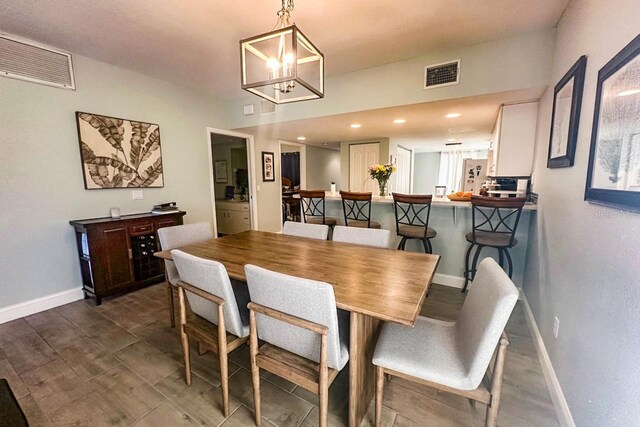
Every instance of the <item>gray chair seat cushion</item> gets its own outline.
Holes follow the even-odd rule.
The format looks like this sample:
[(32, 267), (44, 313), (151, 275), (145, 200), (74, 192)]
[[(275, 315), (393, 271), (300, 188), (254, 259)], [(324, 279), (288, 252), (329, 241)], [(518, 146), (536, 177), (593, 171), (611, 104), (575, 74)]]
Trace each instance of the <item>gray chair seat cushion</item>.
[[(476, 239), (474, 243), (473, 238), (473, 232), (467, 233), (465, 237), (468, 242), (477, 244), (485, 246), (500, 247), (511, 247), (510, 241), (511, 235), (506, 233), (488, 232), (482, 232), (480, 231), (475, 233)], [(514, 237), (513, 246), (518, 242)]]
[(398, 227), (399, 235), (401, 236), (415, 238), (421, 238), (425, 237), (428, 238), (432, 238), (436, 237), (437, 233), (435, 230), (430, 227), (427, 228), (426, 237), (425, 234), (425, 226), (414, 225), (400, 224)]
[(377, 222), (372, 220), (369, 226), (369, 222), (365, 220), (348, 220), (348, 226), (350, 227), (369, 228), (380, 229), (381, 227), (380, 223)]
[(456, 342), (455, 323), (424, 317), (418, 317), (414, 328), (393, 323), (384, 323), (373, 358), (373, 364), (379, 366), (415, 377), (458, 389), (471, 390), (477, 388), (469, 381), (468, 374), (457, 348)]
[[(323, 218), (321, 217), (307, 217), (305, 222), (311, 224), (323, 224)], [(333, 226), (337, 224), (337, 222), (336, 218), (330, 217), (325, 217), (324, 220), (324, 224), (329, 226)]]

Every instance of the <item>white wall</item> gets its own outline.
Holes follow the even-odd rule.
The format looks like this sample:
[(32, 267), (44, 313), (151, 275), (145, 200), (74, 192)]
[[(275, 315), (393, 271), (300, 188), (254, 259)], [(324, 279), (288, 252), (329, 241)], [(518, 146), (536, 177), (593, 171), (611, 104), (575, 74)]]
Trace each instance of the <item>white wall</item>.
[[(588, 58), (581, 119), (574, 168), (546, 169), (553, 90), (551, 86), (541, 101), (536, 145), (534, 190), (540, 194), (537, 219), (532, 221), (525, 275), (524, 292), (530, 304), (574, 419), (577, 426), (636, 426), (640, 417), (640, 365), (638, 361), (640, 350), (640, 214), (593, 205), (583, 201), (591, 135), (598, 70), (640, 32), (640, 3), (636, 0), (574, 0), (565, 12), (558, 26), (552, 74), (552, 87), (582, 54), (587, 54)], [(559, 339), (553, 339), (553, 316), (560, 318)]]
[(440, 152), (430, 152), (426, 153), (415, 153), (414, 158), (413, 191), (414, 194), (434, 194), (438, 178), (438, 171), (441, 154)]
[(307, 189), (321, 189), (329, 191), (331, 187), (331, 182), (335, 182), (337, 190), (341, 188), (341, 167), (340, 162), (341, 160), (339, 151), (333, 150), (307, 145), (306, 154)]
[[(73, 231), (68, 220), (107, 216), (111, 207), (120, 207), (122, 214), (147, 211), (157, 202), (176, 201), (187, 213), (185, 222), (212, 221), (209, 187), (206, 126), (228, 127), (227, 115), (222, 103), (213, 97), (79, 56), (74, 56), (77, 90), (71, 91), (0, 77), (0, 185), (0, 307), (6, 306), (82, 286)], [(132, 201), (130, 189), (84, 190), (75, 115), (76, 110), (157, 123), (160, 128), (165, 187), (160, 189), (144, 189), (145, 200)]]

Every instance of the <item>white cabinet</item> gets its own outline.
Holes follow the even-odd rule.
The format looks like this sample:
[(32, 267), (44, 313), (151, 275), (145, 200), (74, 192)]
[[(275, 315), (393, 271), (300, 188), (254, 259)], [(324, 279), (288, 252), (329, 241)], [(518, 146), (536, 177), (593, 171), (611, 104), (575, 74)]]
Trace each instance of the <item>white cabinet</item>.
[(233, 202), (216, 200), (216, 212), (217, 232), (223, 234), (233, 234), (249, 230), (251, 229), (249, 202)]
[(491, 139), (491, 144), (488, 155), (488, 176), (499, 177), (531, 176), (532, 170), (538, 112), (538, 102), (509, 105), (505, 105), (501, 107)]
[(380, 143), (367, 143), (365, 144), (353, 144), (349, 145), (349, 187), (350, 191), (361, 192), (372, 192), (374, 193), (378, 191), (377, 182), (369, 177), (368, 167), (374, 164), (378, 164), (380, 155)]

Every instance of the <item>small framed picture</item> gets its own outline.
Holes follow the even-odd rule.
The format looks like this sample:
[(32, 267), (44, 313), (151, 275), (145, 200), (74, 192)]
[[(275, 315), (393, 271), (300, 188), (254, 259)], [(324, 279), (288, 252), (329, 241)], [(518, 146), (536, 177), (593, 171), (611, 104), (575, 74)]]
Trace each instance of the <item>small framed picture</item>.
[(275, 181), (275, 173), (274, 156), (274, 152), (262, 152), (262, 167), (263, 181), (270, 182)]
[(214, 162), (214, 167), (215, 183), (227, 183), (228, 181), (227, 160), (219, 160)]
[(578, 60), (556, 85), (554, 91), (554, 97), (552, 113), (551, 132), (549, 144), (547, 168), (560, 168), (573, 166), (575, 156), (585, 75), (587, 58), (583, 55)]
[(593, 125), (585, 194), (585, 200), (618, 208), (640, 211), (640, 34), (599, 70), (596, 95)]

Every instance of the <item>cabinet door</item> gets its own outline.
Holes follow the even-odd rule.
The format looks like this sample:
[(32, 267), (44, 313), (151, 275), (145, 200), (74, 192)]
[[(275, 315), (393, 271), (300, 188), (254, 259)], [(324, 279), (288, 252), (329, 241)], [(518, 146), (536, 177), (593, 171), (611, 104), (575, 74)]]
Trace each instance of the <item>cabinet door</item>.
[(217, 232), (223, 234), (232, 234), (231, 225), (231, 219), (230, 217), (231, 211), (224, 209), (216, 208), (216, 212)]
[(106, 228), (102, 230), (103, 235), (102, 240), (104, 243), (104, 247), (106, 275), (105, 285), (109, 290), (129, 285), (134, 281), (131, 263), (130, 261), (128, 235), (125, 227), (119, 227), (115, 228)]

